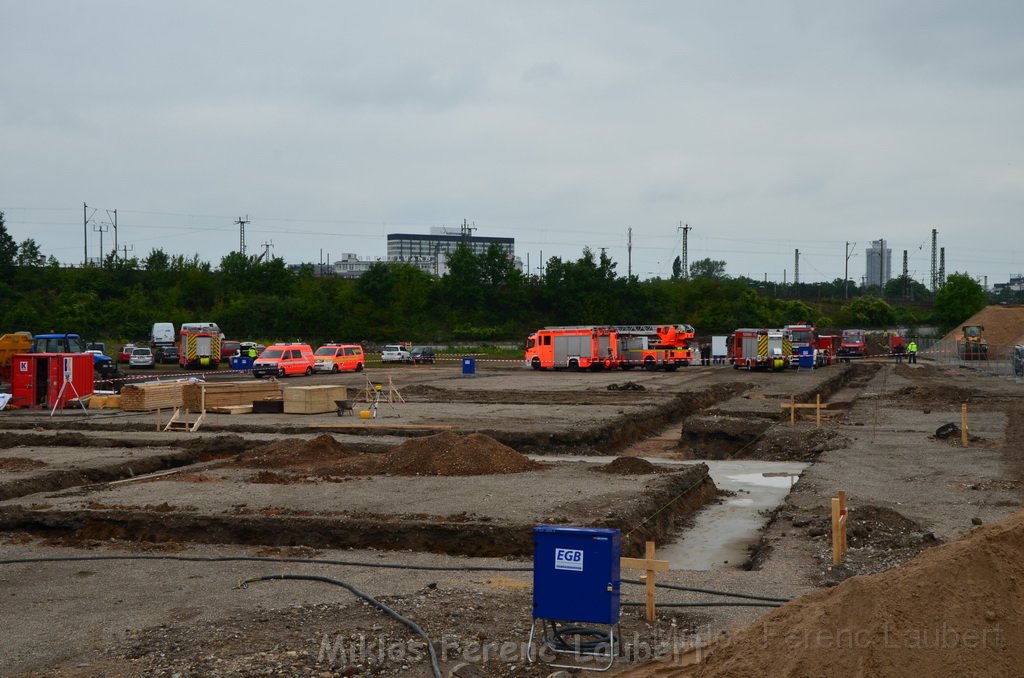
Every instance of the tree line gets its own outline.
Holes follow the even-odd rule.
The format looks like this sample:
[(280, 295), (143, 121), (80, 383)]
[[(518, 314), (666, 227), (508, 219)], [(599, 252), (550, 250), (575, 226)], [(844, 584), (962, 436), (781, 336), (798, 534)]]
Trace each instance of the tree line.
[(989, 302), (983, 289), (967, 275), (953, 274), (934, 296), (917, 281), (891, 280), (885, 289), (865, 290), (842, 281), (784, 286), (725, 274), (725, 261), (706, 259), (693, 262), (685, 276), (677, 263), (670, 279), (618, 275), (616, 262), (585, 247), (577, 260), (548, 259), (539, 275), (525, 275), (496, 244), (480, 255), (462, 246), (450, 257), (446, 274), (435, 277), (410, 264), (380, 262), (355, 280), (319, 274), (311, 263), (292, 271), (280, 257), (263, 258), (232, 251), (216, 264), (155, 249), (143, 258), (120, 258), (113, 252), (97, 265), (67, 267), (45, 255), (31, 238), (17, 244), (8, 233), (0, 211), (0, 293), (5, 301), (0, 312), (0, 332), (76, 331), (86, 338), (144, 340), (154, 322), (217, 322), (229, 338), (263, 340), (346, 341), (374, 343), (405, 340), (421, 343), (471, 341), (519, 341), (536, 328), (555, 325), (690, 323), (703, 335), (728, 332), (740, 327), (774, 327), (807, 319), (826, 329), (935, 325), (951, 328)]

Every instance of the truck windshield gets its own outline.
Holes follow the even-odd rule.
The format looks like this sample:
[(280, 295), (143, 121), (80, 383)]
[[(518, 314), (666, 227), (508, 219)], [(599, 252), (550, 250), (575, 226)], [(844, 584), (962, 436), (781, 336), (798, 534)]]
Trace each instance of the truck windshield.
[(810, 343), (812, 340), (812, 334), (810, 330), (790, 330), (791, 337), (791, 341), (802, 343)]
[(981, 329), (976, 326), (968, 326), (964, 328), (964, 333), (966, 337), (972, 338), (976, 338), (981, 336)]
[(271, 359), (278, 359), (282, 357), (283, 353), (282, 349), (267, 349), (261, 354), (260, 358)]

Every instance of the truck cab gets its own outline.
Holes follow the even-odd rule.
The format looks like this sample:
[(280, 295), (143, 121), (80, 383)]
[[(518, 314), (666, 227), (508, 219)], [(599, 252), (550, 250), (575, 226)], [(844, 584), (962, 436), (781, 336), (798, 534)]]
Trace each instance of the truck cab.
[[(78, 334), (68, 333), (36, 334), (29, 352), (36, 353), (86, 353), (86, 344)], [(116, 376), (118, 372), (116, 364), (110, 357), (100, 353), (92, 353), (93, 357), (94, 369), (98, 378), (103, 379), (110, 379)]]

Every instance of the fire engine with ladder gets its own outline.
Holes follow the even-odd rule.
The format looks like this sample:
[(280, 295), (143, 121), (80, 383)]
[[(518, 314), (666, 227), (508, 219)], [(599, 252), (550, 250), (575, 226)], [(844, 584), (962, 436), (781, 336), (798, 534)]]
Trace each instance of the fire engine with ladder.
[(684, 324), (670, 325), (578, 326), (549, 327), (539, 330), (528, 337), (526, 345), (525, 362), (535, 370), (551, 369), (588, 370), (628, 369), (639, 367), (650, 370), (674, 370), (692, 362), (692, 353), (685, 343), (695, 335), (694, 327)]

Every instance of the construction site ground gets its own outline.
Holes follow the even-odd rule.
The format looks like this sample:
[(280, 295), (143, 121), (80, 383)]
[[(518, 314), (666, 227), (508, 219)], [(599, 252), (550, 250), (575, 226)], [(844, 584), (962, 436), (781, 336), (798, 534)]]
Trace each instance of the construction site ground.
[[(419, 624), (434, 641), (444, 675), (548, 676), (554, 669), (525, 659), (532, 610), (531, 529), (536, 524), (618, 527), (629, 555), (639, 555), (646, 538), (663, 543), (682, 537), (702, 505), (720, 500), (703, 464), (572, 464), (567, 457), (613, 455), (657, 460), (754, 459), (808, 464), (781, 506), (769, 513), (745, 563), (659, 574), (658, 583), (776, 598), (791, 598), (835, 585), (853, 576), (882, 572), (1019, 510), (1023, 477), (1021, 384), (959, 368), (868, 361), (813, 370), (755, 374), (722, 366), (691, 367), (674, 372), (537, 372), (501, 363), (478, 363), (475, 376), (460, 375), (457, 365), (443, 364), (284, 380), (284, 385), (347, 384), (351, 395), (365, 391), (368, 376), (396, 401), (379, 405), (375, 419), (329, 414), (207, 414), (198, 432), (158, 432), (157, 414), (112, 411), (0, 412), (0, 560), (44, 559), (0, 565), (0, 620), (5, 628), (0, 674), (43, 676), (197, 676), (202, 675), (431, 676), (425, 645), (411, 631), (343, 588), (321, 581), (267, 581), (238, 586), (245, 579), (273, 575), (312, 575), (342, 580)], [(644, 621), (642, 585), (623, 583), (622, 654), (612, 672), (672, 671), (691, 649), (746, 626), (772, 608), (740, 606), (671, 607), (675, 604), (747, 600), (659, 588), (657, 620)], [(850, 549), (842, 566), (832, 567), (829, 506), (839, 488), (848, 496)], [(820, 430), (808, 409), (792, 427), (784, 402), (813, 403), (818, 394), (826, 405)], [(960, 433), (938, 439), (936, 429), (960, 421), (963, 402), (968, 404), (970, 447), (962, 448)], [(642, 573), (624, 570), (622, 578), (635, 581)]]

